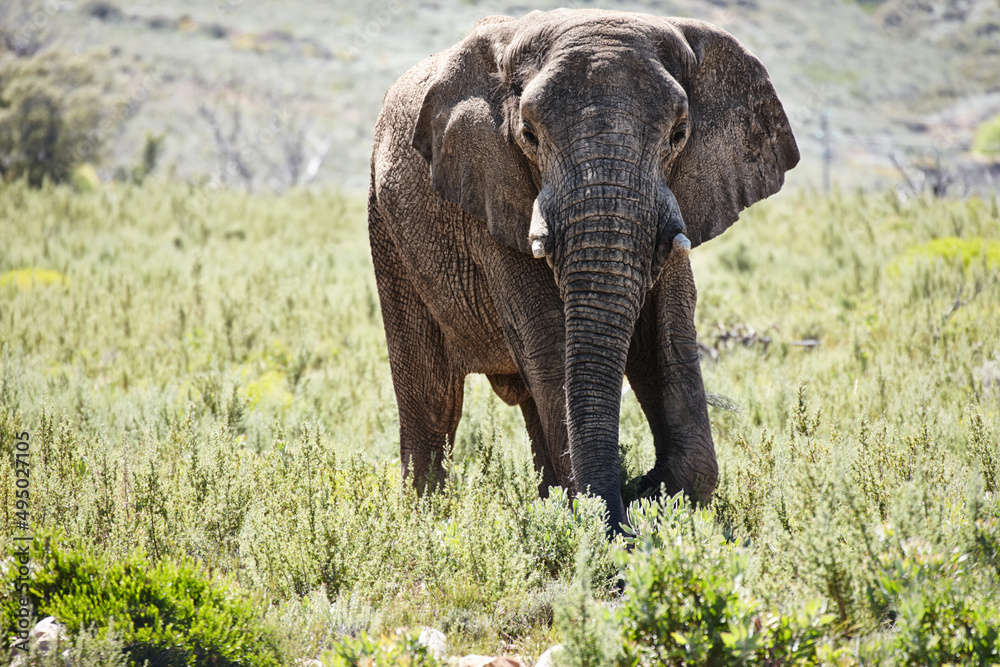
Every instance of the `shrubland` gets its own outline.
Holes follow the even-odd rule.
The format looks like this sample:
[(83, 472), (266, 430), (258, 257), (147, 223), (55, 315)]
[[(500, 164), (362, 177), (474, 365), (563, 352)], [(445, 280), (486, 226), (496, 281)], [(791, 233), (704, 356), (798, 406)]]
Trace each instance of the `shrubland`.
[[(0, 349), (0, 449), (12, 460), (14, 436), (27, 431), (31, 445), (32, 590), (38, 618), (53, 613), (66, 624), (81, 664), (269, 664), (322, 655), (326, 664), (434, 664), (413, 638), (424, 624), (447, 632), (450, 650), (537, 655), (551, 643), (564, 642), (566, 664), (995, 664), (1000, 602), (1000, 453), (997, 422), (1000, 411), (1000, 217), (997, 200), (902, 200), (893, 193), (786, 194), (752, 208), (730, 232), (693, 251), (705, 381), (722, 475), (711, 506), (692, 509), (680, 499), (644, 498), (630, 508), (631, 536), (620, 544), (605, 543), (599, 503), (557, 492), (540, 501), (521, 418), (497, 400), (482, 377), (468, 379), (464, 413), (443, 492), (420, 498), (399, 482), (395, 409), (364, 224), (363, 200), (333, 192), (293, 191), (277, 198), (148, 181), (83, 192), (46, 183), (36, 190), (19, 181), (0, 187)], [(652, 464), (652, 439), (633, 395), (625, 392), (621, 425), (623, 461), (634, 474)], [(2, 465), (3, 538), (16, 535), (13, 468)], [(4, 560), (3, 623), (13, 625), (13, 567)]]

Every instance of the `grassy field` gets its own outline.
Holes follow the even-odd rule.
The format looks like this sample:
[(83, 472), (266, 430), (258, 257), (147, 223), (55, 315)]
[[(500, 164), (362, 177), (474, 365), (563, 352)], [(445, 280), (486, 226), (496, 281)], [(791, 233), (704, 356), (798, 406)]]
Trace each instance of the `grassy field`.
[[(205, 581), (227, 592), (208, 606), (239, 618), (258, 647), (234, 652), (244, 639), (220, 640), (217, 664), (278, 664), (328, 652), (325, 664), (362, 664), (356, 656), (409, 650), (397, 627), (435, 626), (448, 634), (450, 651), (519, 654), (530, 662), (552, 643), (565, 642), (567, 664), (871, 664), (995, 664), (1000, 602), (1000, 215), (997, 200), (899, 200), (895, 194), (786, 194), (753, 208), (730, 232), (693, 253), (700, 298), (697, 312), (707, 390), (717, 395), (711, 414), (722, 477), (711, 508), (635, 504), (633, 550), (605, 544), (596, 501), (537, 500), (521, 417), (493, 396), (484, 378), (470, 377), (446, 492), (421, 500), (399, 485), (396, 415), (360, 199), (331, 192), (298, 192), (270, 198), (153, 182), (80, 194), (65, 186), (34, 191), (19, 183), (0, 186), (0, 447), (11, 460), (21, 432), (30, 435), (31, 531), (39, 536), (32, 579), (40, 616), (53, 612), (94, 645), (110, 646), (138, 664), (157, 631), (179, 646), (182, 611), (108, 632), (108, 616), (130, 614), (123, 582), (141, 571), (147, 588), (173, 600), (185, 597), (174, 581)], [(622, 410), (623, 457), (635, 473), (652, 463), (652, 438), (630, 391)], [(17, 536), (14, 470), (2, 465), (3, 538)], [(207, 631), (175, 659), (206, 665)], [(14, 597), (3, 592), (4, 626), (15, 623)], [(364, 634), (385, 635), (383, 648), (364, 646)], [(7, 560), (3, 577), (9, 589), (16, 571)], [(83, 572), (101, 584), (74, 585)]]

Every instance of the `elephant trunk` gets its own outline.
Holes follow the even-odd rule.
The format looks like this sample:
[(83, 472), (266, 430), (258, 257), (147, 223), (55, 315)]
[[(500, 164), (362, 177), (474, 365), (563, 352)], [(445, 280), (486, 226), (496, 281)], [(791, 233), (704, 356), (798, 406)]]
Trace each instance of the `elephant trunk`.
[[(576, 490), (599, 496), (606, 501), (609, 525), (614, 531), (625, 520), (621, 498), (618, 445), (621, 389), (629, 341), (635, 318), (635, 312), (626, 296), (607, 292), (609, 285), (597, 274), (590, 276), (575, 276), (577, 284), (569, 294), (566, 304), (566, 387), (569, 447)], [(594, 296), (605, 302), (596, 305)]]
[(618, 441), (622, 383), (629, 346), (642, 301), (649, 286), (656, 233), (655, 186), (641, 174), (653, 172), (643, 167), (638, 150), (632, 160), (624, 155), (626, 142), (619, 137), (605, 142), (615, 148), (614, 155), (594, 158), (591, 139), (586, 158), (575, 163), (572, 172), (579, 175), (575, 186), (562, 198), (559, 216), (559, 236), (554, 249), (554, 266), (564, 302), (566, 329), (565, 381), (569, 447), (576, 491), (589, 492), (606, 500), (610, 530), (616, 531), (625, 520), (620, 490)]

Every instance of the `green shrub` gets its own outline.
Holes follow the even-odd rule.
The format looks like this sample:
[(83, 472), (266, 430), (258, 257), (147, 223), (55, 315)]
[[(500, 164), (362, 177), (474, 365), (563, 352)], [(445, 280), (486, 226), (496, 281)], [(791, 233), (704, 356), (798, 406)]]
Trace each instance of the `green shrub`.
[(899, 470), (902, 457), (891, 448), (888, 438), (887, 427), (884, 423), (880, 424), (873, 430), (867, 419), (863, 419), (860, 425), (858, 436), (859, 450), (851, 465), (852, 477), (854, 482), (863, 495), (868, 506), (876, 510), (878, 518), (883, 521), (887, 520), (893, 495), (898, 488), (900, 480)]
[(682, 495), (659, 502), (644, 500), (633, 505), (628, 512), (633, 534), (627, 541), (632, 549), (619, 551), (618, 562), (624, 573), (627, 591), (615, 615), (623, 643), (619, 665), (737, 665), (757, 663), (819, 664), (836, 616), (825, 613), (825, 603), (818, 599), (805, 601), (799, 614), (784, 615), (767, 610), (750, 592), (746, 579), (750, 554), (747, 549), (728, 542), (708, 509), (693, 510), (685, 505)]
[(983, 598), (980, 588), (986, 586), (995, 587), (998, 582), (987, 573), (977, 572), (977, 564), (958, 548), (947, 549), (918, 537), (900, 542), (898, 551), (880, 554), (878, 584), (872, 594), (893, 611), (896, 625), (892, 633), (871, 643), (886, 643), (897, 664), (939, 665), (944, 664), (996, 664), (1000, 659), (1000, 614), (995, 599)]
[(708, 510), (691, 510), (680, 496), (657, 503), (643, 499), (628, 511), (633, 533), (616, 557), (626, 583), (621, 603), (611, 612), (577, 590), (565, 597), (557, 612), (567, 645), (557, 660), (568, 667), (614, 664), (631, 667), (639, 665), (758, 665), (880, 664), (891, 665), (996, 664), (1000, 654), (1000, 615), (997, 603), (998, 582), (995, 571), (1000, 525), (995, 516), (967, 517), (964, 523), (975, 532), (973, 553), (916, 538), (904, 538), (892, 528), (886, 526), (872, 546), (876, 552), (868, 591), (872, 607), (884, 610), (885, 623), (874, 626), (836, 624), (824, 597), (799, 597), (790, 611), (772, 607), (753, 595), (753, 587), (761, 578), (750, 565), (753, 549), (727, 541)]
[(426, 647), (418, 642), (419, 632), (393, 631), (378, 637), (372, 637), (363, 631), (356, 637), (347, 636), (338, 640), (331, 649), (323, 652), (320, 657), (320, 662), (326, 667), (436, 667), (442, 663), (431, 655)]
[(992, 118), (982, 123), (978, 128), (975, 134), (972, 144), (972, 151), (981, 155), (988, 157), (996, 158), (1000, 157), (1000, 113)]
[(61, 182), (67, 180), (78, 165), (94, 161), (100, 157), (107, 135), (101, 123), (104, 117), (103, 88), (97, 75), (94, 56), (68, 55), (55, 50), (28, 58), (16, 59), (0, 59), (0, 181), (25, 177), (34, 188), (46, 181)]
[(84, 630), (74, 637), (67, 637), (64, 632), (57, 640), (56, 644), (42, 647), (35, 643), (25, 646), (23, 652), (20, 648), (11, 650), (10, 657), (18, 656), (23, 659), (22, 666), (28, 667), (130, 667), (127, 654), (124, 650), (122, 642), (115, 629), (113, 623), (109, 623), (107, 627), (99, 630)]
[[(952, 236), (945, 236), (923, 243), (908, 248), (904, 259), (912, 261), (919, 256), (931, 260), (939, 258), (952, 265), (960, 260), (963, 268), (968, 269), (973, 262), (986, 267), (995, 267), (1000, 266), (1000, 241), (992, 239), (984, 239), (979, 237), (965, 238), (960, 238)], [(894, 273), (898, 270), (898, 261), (891, 266)]]
[(741, 434), (735, 441), (738, 451), (726, 464), (714, 494), (712, 506), (718, 521), (732, 534), (740, 534), (754, 539), (758, 537), (763, 527), (767, 507), (773, 493), (773, 474), (775, 465), (773, 436), (764, 433), (758, 446), (751, 446)]
[(969, 411), (969, 429), (968, 452), (973, 462), (979, 467), (983, 480), (984, 490), (989, 493), (996, 494), (1000, 491), (1000, 447), (997, 440), (991, 438), (989, 426), (984, 420), (980, 411), (977, 409)]
[(130, 169), (123, 166), (116, 168), (114, 176), (115, 180), (140, 184), (155, 170), (163, 151), (163, 143), (166, 138), (166, 132), (155, 134), (147, 132), (142, 151), (136, 163)]
[[(242, 597), (232, 581), (216, 581), (191, 562), (162, 559), (154, 565), (138, 550), (123, 560), (113, 561), (85, 548), (75, 548), (53, 536), (33, 543), (29, 595), (37, 617), (55, 616), (71, 636), (107, 629), (111, 624), (131, 664), (170, 667), (192, 665), (267, 666), (281, 664), (272, 631), (262, 623), (263, 609)], [(11, 627), (16, 611), (13, 595), (4, 596), (4, 627)], [(15, 567), (5, 575), (4, 588), (11, 591)]]
[(112, 621), (107, 626), (101, 629), (83, 630), (73, 638), (60, 638), (59, 644), (43, 653), (37, 645), (30, 645), (25, 653), (20, 654), (27, 660), (26, 667), (129, 667), (128, 655)]
[[(400, 483), (398, 466), (372, 465), (356, 455), (337, 465), (328, 444), (313, 432), (301, 441), (276, 445), (260, 459), (258, 488), (240, 532), (239, 549), (244, 579), (276, 599), (287, 600), (322, 589), (333, 599), (351, 597), (381, 610), (402, 596), (436, 611), (434, 623), (448, 634), (455, 632), (487, 642), (494, 634), (526, 632), (551, 620), (551, 588), (573, 571), (573, 558), (580, 547), (593, 551), (595, 587), (606, 590), (612, 569), (601, 518), (603, 506), (593, 498), (578, 498), (571, 504), (560, 488), (546, 500), (537, 499), (535, 471), (513, 451), (501, 451), (491, 437), (483, 437), (478, 458), (450, 466), (441, 492), (420, 499), (410, 485)], [(402, 623), (430, 622), (422, 616), (394, 616)], [(359, 628), (377, 633), (381, 626)]]

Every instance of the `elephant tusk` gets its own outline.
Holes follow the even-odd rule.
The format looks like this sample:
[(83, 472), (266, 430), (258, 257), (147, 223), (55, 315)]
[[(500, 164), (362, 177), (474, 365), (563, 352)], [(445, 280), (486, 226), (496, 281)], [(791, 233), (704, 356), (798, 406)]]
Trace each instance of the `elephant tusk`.
[(532, 241), (531, 245), (532, 253), (533, 257), (539, 259), (545, 257), (545, 253), (544, 242), (541, 238), (537, 238)]
[(539, 259), (546, 257), (546, 243), (549, 232), (548, 226), (541, 212), (537, 196), (533, 204), (532, 213), (529, 230), (528, 239), (533, 257)]
[(674, 251), (687, 256), (691, 250), (691, 242), (683, 233), (679, 233), (674, 237), (672, 247)]

